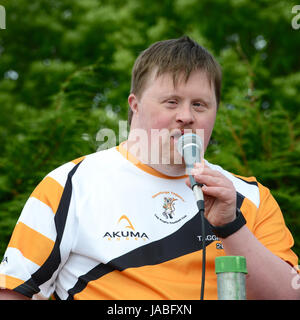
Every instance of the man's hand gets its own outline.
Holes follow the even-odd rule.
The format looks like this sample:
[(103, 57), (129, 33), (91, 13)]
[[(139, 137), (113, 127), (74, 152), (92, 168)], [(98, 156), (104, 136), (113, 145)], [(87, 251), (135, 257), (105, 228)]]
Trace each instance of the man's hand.
[[(247, 261), (247, 267), (248, 273), (247, 278), (247, 299), (282, 299), (287, 300), (300, 298), (299, 290), (295, 290), (292, 285), (293, 278), (295, 273), (292, 273), (292, 267), (285, 261), (272, 252), (259, 241), (246, 225), (238, 230), (238, 231), (223, 239), (221, 239), (224, 249), (226, 255), (233, 255), (244, 256)], [(205, 215), (207, 220), (214, 226), (221, 226), (234, 220), (236, 216), (236, 191), (231, 181), (219, 172), (211, 169), (203, 164), (197, 163), (192, 171), (192, 174), (198, 183), (205, 184), (202, 188), (205, 202)], [(189, 179), (185, 182), (190, 186)]]
[[(231, 181), (218, 171), (210, 169), (208, 166), (199, 163), (195, 163), (194, 169), (192, 169), (191, 173), (194, 177), (197, 182), (203, 184), (202, 190), (204, 195), (205, 205), (205, 216), (209, 223), (215, 226), (221, 226), (231, 222), (236, 218), (236, 191)], [(185, 181), (190, 188), (189, 179)]]

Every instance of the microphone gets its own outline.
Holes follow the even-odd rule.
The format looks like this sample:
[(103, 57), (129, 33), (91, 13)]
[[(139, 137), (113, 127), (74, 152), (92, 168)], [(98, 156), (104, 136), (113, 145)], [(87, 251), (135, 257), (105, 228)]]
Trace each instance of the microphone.
[(204, 200), (203, 195), (201, 188), (199, 188), (203, 185), (197, 183), (194, 178), (190, 173), (194, 166), (194, 162), (200, 162), (201, 154), (203, 148), (202, 143), (201, 137), (193, 133), (188, 133), (183, 135), (178, 139), (177, 146), (178, 152), (183, 156), (185, 163), (187, 172), (189, 176), (191, 187), (196, 197), (197, 205), (199, 200)]
[(204, 298), (205, 277), (206, 261), (206, 244), (205, 223), (204, 210), (205, 212), (204, 202), (204, 198), (203, 193), (201, 189), (202, 185), (196, 182), (193, 176), (190, 174), (195, 162), (200, 162), (201, 154), (202, 150), (203, 150), (201, 137), (192, 133), (182, 135), (178, 140), (177, 145), (178, 152), (183, 156), (193, 192), (195, 196), (201, 219), (202, 250), (202, 277), (201, 284), (200, 299), (203, 300)]

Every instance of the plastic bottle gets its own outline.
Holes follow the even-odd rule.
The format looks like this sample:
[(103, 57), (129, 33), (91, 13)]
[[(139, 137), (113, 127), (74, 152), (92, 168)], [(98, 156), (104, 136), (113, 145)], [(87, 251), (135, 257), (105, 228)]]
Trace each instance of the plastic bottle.
[(245, 257), (241, 256), (224, 256), (215, 258), (215, 271), (217, 275), (217, 282), (218, 300), (246, 300), (246, 281), (245, 277), (247, 273), (246, 262)]

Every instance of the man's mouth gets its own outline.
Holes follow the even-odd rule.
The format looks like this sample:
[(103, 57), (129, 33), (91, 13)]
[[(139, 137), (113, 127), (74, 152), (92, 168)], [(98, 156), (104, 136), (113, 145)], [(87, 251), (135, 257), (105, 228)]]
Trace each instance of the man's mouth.
[(178, 139), (182, 136), (183, 132), (183, 131), (179, 129), (175, 129), (175, 130), (171, 132), (170, 136), (172, 137), (170, 138), (174, 140), (174, 143), (177, 143)]
[(180, 137), (186, 133), (190, 133), (193, 131), (190, 129), (185, 129), (177, 128), (172, 130), (170, 136), (173, 138), (176, 143)]

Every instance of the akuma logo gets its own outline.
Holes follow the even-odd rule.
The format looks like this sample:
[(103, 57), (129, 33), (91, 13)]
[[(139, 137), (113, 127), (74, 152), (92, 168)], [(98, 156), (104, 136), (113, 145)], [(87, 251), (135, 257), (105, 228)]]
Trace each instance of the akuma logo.
[[(105, 238), (109, 241), (116, 240), (116, 241), (127, 240), (133, 240), (137, 241), (138, 240), (142, 240), (146, 241), (148, 239), (149, 241), (148, 235), (144, 232), (136, 231), (133, 225), (129, 219), (126, 215), (122, 215), (119, 219), (117, 223), (117, 229), (109, 232), (108, 231), (104, 234), (103, 238)], [(131, 230), (126, 230), (126, 229), (130, 229)]]
[(122, 221), (123, 219), (127, 221), (128, 222), (128, 226), (125, 226), (125, 228), (129, 228), (133, 230), (134, 232), (135, 230), (132, 224), (126, 215), (123, 215), (123, 217), (122, 215), (118, 221), (119, 224), (121, 220)]

